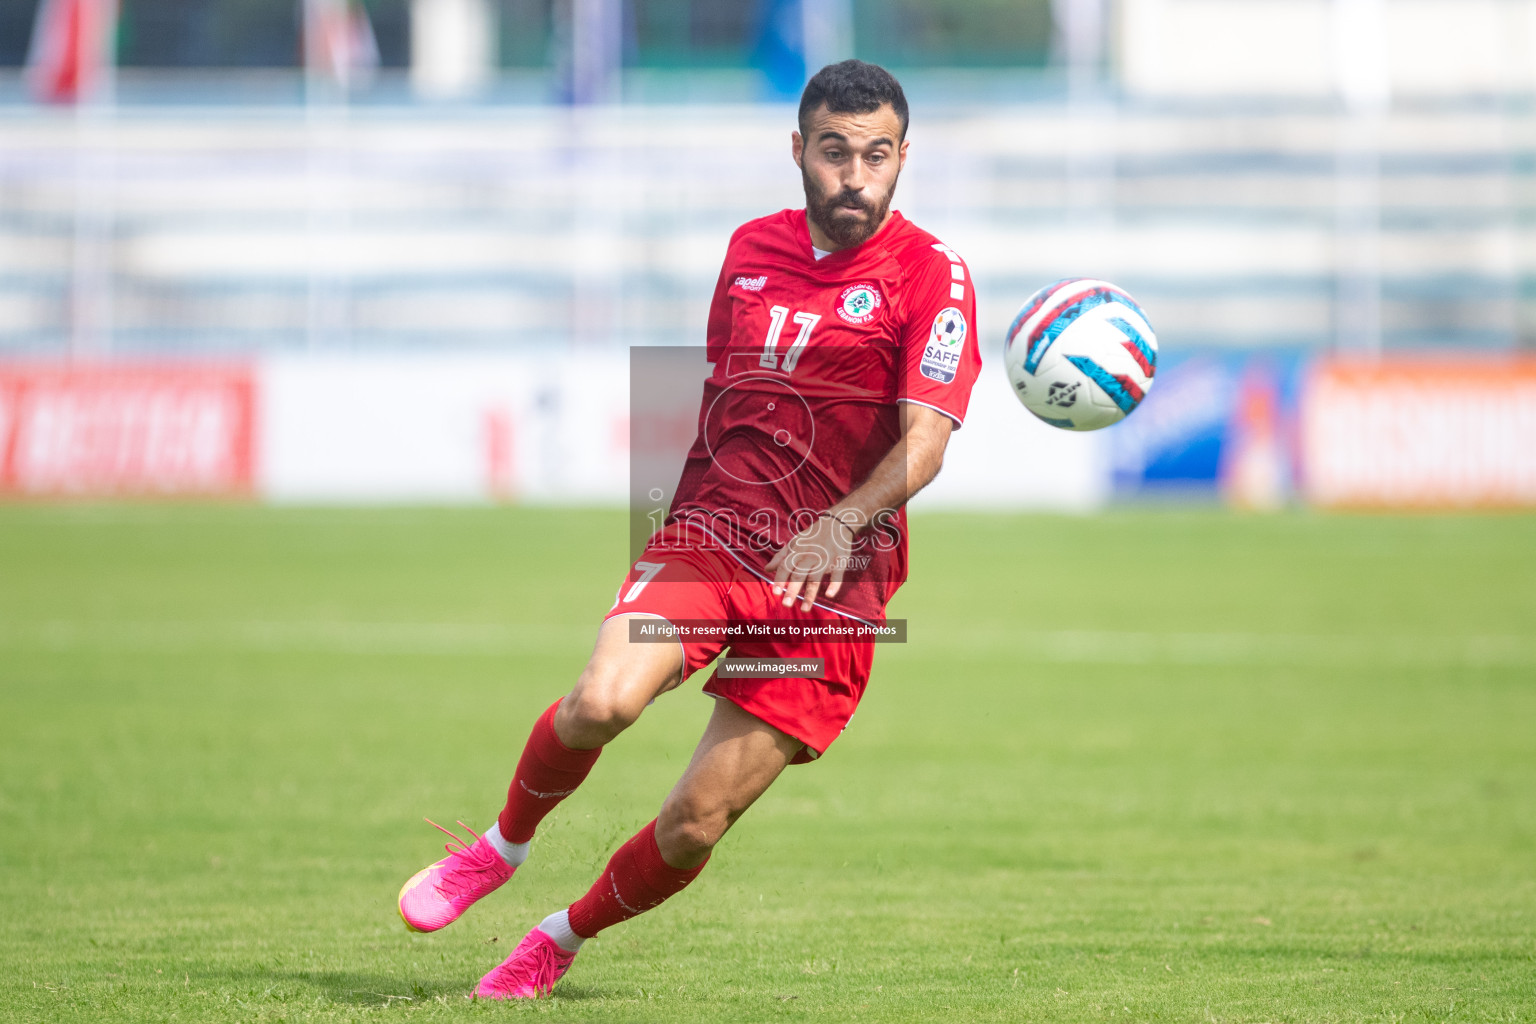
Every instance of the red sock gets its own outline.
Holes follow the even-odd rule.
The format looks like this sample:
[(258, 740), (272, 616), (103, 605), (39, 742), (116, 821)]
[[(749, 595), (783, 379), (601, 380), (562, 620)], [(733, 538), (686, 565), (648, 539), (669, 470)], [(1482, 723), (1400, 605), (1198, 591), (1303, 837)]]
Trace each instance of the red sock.
[(499, 816), (499, 831), (505, 840), (516, 843), (527, 843), (544, 817), (562, 800), (573, 792), (587, 776), (603, 748), (580, 750), (570, 748), (560, 741), (554, 729), (553, 718), (560, 704), (558, 700), (537, 719), (509, 787), (507, 803)]
[(655, 838), (655, 819), (616, 851), (601, 874), (586, 895), (570, 906), (568, 911), (570, 928), (580, 937), (589, 938), (606, 928), (654, 908), (686, 887), (703, 869), (703, 864), (691, 869), (673, 868), (663, 860)]

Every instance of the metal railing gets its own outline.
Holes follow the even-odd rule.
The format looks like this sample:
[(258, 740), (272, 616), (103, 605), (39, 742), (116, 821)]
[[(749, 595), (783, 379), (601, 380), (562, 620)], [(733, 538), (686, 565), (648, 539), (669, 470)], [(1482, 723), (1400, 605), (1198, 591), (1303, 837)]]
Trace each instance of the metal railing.
[[(725, 239), (737, 223), (802, 201), (788, 146), (794, 111), (785, 105), (571, 108), (122, 107), (112, 114), (0, 107), (0, 356), (212, 355), (278, 349), (553, 349), (699, 342)], [(1532, 257), (1529, 120), (1523, 111), (1489, 105), (1396, 110), (1380, 117), (1373, 144), (1362, 151), (1351, 120), (1324, 108), (1193, 109), (1105, 103), (916, 107), (911, 155), (895, 204), (965, 256), (977, 281), (983, 342), (1000, 337), (1014, 309), (1037, 287), (1069, 274), (1108, 277), (1132, 291), (1149, 310), (1166, 347), (1374, 346), (1354, 307), (1379, 295), (1379, 336), (1386, 346), (1514, 346), (1533, 331), (1528, 312)]]

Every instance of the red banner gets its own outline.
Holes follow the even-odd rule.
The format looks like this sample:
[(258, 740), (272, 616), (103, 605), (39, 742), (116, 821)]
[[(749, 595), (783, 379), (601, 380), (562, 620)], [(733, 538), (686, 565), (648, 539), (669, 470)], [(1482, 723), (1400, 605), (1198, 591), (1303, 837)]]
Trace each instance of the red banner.
[(1442, 357), (1390, 357), (1377, 361), (1330, 359), (1318, 362), (1306, 387), (1302, 415), (1303, 453), (1307, 497), (1315, 504), (1338, 507), (1405, 507), (1428, 508), (1503, 507), (1536, 505), (1536, 358)]
[(253, 493), (255, 391), (252, 371), (245, 367), (139, 367), (82, 368), (22, 367), (0, 368), (0, 494), (15, 496), (132, 496), (175, 495), (242, 496)]

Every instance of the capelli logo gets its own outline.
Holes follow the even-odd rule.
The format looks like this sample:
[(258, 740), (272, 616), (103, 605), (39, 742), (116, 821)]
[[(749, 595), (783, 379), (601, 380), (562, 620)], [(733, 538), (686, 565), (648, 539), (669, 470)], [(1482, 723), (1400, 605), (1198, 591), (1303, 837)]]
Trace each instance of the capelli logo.
[(767, 275), (763, 275), (755, 278), (749, 278), (742, 276), (737, 277), (734, 282), (734, 287), (739, 287), (747, 291), (757, 292), (762, 290), (766, 284), (768, 279)]

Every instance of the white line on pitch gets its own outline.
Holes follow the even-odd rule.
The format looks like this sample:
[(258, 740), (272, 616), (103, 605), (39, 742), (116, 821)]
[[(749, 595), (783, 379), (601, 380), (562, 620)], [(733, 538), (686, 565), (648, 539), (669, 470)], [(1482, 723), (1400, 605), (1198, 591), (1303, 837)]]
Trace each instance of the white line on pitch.
[[(1229, 664), (1332, 664), (1521, 667), (1536, 666), (1536, 640), (1514, 635), (1422, 635), (1211, 633), (1085, 630), (948, 629), (911, 622), (908, 647), (914, 655), (943, 652), (998, 653), (1056, 663), (1225, 665)], [(231, 650), (256, 651), (309, 651), (364, 655), (416, 654), (446, 656), (513, 655), (520, 653), (585, 653), (595, 638), (596, 623), (577, 625), (495, 623), (210, 621), (149, 623), (58, 621), (0, 625), (0, 648), (66, 651), (84, 649), (168, 651)]]
[(1011, 632), (1001, 628), (946, 631), (930, 638), (913, 627), (909, 627), (909, 642), (919, 651), (925, 644), (985, 652), (1011, 651), (1022, 657), (1066, 663), (1139, 664), (1346, 664), (1494, 666), (1536, 666), (1536, 641), (1513, 635), (1426, 636), (1422, 635), (1218, 633), (1072, 630)]
[(227, 649), (255, 651), (312, 651), (351, 654), (491, 655), (524, 652), (567, 651), (593, 642), (596, 625), (579, 627), (539, 624), (443, 623), (226, 621), (153, 623), (49, 621), (25, 627), (0, 625), (0, 646), (65, 650), (93, 648), (164, 651)]

